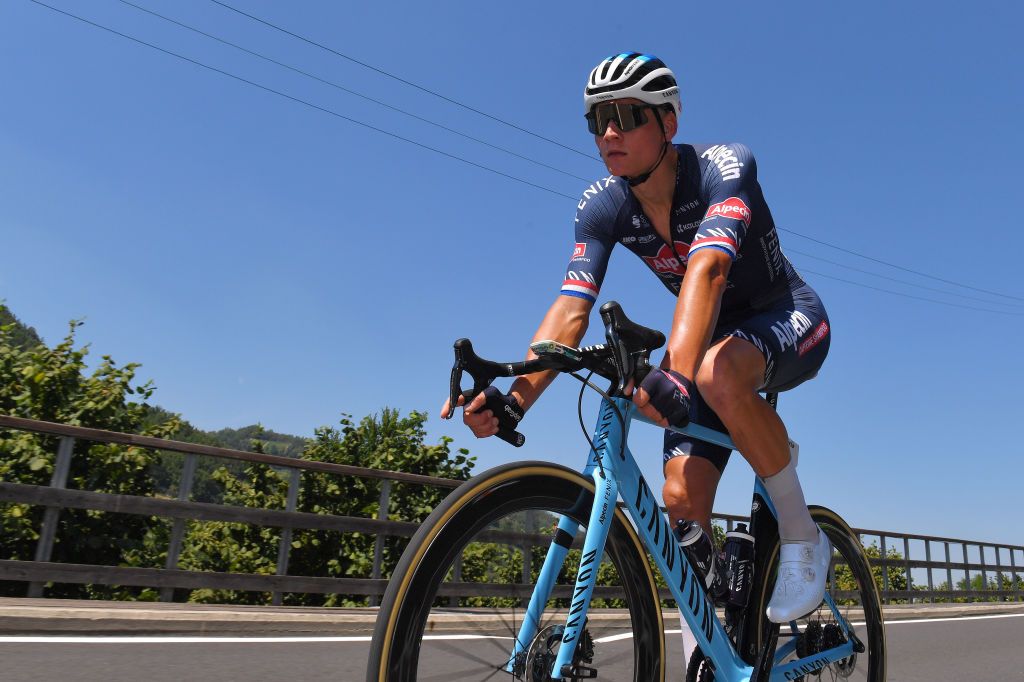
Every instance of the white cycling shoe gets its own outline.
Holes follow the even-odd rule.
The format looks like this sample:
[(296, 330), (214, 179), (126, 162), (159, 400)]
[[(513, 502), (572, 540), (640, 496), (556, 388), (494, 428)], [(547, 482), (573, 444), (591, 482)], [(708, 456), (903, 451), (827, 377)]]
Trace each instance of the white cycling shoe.
[(774, 623), (787, 623), (810, 613), (822, 602), (832, 553), (832, 547), (824, 532), (818, 529), (818, 543), (786, 542), (781, 545), (779, 568), (774, 590), (767, 611), (767, 618)]

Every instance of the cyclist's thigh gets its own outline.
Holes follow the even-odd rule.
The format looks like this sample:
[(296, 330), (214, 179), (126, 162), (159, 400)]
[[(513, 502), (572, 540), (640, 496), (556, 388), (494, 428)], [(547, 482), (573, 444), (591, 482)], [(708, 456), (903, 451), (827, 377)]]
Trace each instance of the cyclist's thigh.
[[(723, 472), (731, 453), (730, 449), (703, 441), (672, 431), (666, 430), (664, 435), (663, 456), (663, 464), (667, 465), (673, 458), (685, 456), (699, 457), (710, 461), (719, 472)], [(690, 421), (726, 434), (727, 430), (717, 415), (704, 401), (699, 392), (694, 392), (691, 402)]]
[(734, 323), (720, 325), (714, 336), (716, 341), (726, 337), (733, 337), (748, 341), (761, 352), (765, 359), (765, 375), (760, 390), (775, 392), (791, 389), (816, 375), (824, 361), (829, 349), (831, 332), (827, 314), (818, 296), (808, 285), (794, 292), (792, 297), (784, 300), (774, 309), (758, 313)]

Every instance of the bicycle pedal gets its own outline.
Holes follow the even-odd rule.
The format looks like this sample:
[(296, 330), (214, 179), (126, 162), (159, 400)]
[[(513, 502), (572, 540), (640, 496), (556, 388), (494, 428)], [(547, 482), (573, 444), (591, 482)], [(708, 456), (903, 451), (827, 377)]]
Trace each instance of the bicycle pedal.
[(597, 678), (597, 668), (590, 668), (583, 666), (574, 667), (570, 664), (564, 664), (561, 670), (562, 677), (567, 677), (570, 679), (580, 679)]

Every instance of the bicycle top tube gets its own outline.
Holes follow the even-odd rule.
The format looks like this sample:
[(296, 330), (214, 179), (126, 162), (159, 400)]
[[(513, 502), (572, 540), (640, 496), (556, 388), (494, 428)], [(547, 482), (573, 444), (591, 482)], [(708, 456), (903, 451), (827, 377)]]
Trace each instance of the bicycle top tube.
[(654, 426), (692, 437), (707, 442), (725, 447), (732, 450), (737, 449), (735, 445), (727, 434), (721, 432), (696, 423), (692, 422), (683, 427), (663, 427), (657, 424), (639, 412), (635, 406), (630, 402), (630, 417)]

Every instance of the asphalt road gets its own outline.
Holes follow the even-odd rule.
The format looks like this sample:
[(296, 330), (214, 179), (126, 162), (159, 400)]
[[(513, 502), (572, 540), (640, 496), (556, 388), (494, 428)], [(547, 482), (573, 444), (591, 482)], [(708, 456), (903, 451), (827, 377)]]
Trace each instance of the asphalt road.
[[(361, 682), (365, 677), (365, 663), (369, 644), (366, 640), (345, 642), (345, 638), (292, 638), (284, 642), (270, 638), (216, 638), (212, 637), (108, 639), (104, 638), (1, 638), (0, 643), (0, 679), (10, 682), (49, 680), (93, 682), (177, 682), (191, 680), (262, 682), (301, 681)], [(1024, 680), (1024, 615), (925, 621), (896, 621), (887, 625), (889, 680), (895, 682), (970, 680), (974, 682)], [(426, 653), (430, 659), (474, 667), (473, 657), (490, 660), (498, 648), (492, 639), (432, 642)], [(607, 662), (599, 679), (617, 679), (614, 662), (630, 649), (628, 638), (598, 645)], [(673, 672), (669, 679), (683, 680), (680, 635), (671, 633), (668, 637)], [(487, 679), (459, 675), (443, 679)], [(498, 674), (489, 679), (508, 679)]]

